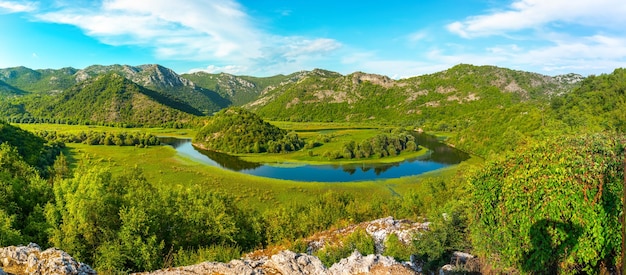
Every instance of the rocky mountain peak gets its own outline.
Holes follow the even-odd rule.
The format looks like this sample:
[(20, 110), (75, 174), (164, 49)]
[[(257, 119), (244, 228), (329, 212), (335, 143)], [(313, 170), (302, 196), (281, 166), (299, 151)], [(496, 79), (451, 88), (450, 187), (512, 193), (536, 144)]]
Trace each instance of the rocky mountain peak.
[(385, 87), (391, 87), (394, 85), (395, 81), (390, 78), (386, 76), (374, 74), (370, 74), (361, 72), (354, 72), (356, 73), (351, 74), (353, 84), (359, 84), (366, 81), (378, 85)]

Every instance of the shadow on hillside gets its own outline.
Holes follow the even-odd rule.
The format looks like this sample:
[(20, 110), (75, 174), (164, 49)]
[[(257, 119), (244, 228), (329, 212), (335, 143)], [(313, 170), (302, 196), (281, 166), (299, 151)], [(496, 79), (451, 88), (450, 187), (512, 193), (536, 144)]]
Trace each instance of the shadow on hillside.
[(583, 228), (570, 222), (564, 222), (546, 219), (542, 219), (532, 225), (530, 231), (530, 236), (532, 245), (532, 249), (524, 255), (522, 266), (523, 271), (533, 274), (558, 274), (559, 268), (558, 264), (567, 257), (572, 250), (578, 243), (578, 239), (582, 233)]

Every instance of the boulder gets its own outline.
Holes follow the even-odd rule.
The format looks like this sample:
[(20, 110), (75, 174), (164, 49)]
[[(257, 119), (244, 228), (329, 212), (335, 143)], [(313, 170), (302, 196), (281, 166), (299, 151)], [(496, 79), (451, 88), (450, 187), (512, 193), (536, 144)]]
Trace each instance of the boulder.
[(40, 247), (36, 244), (32, 243), (27, 246), (12, 246), (0, 248), (0, 267), (6, 272), (13, 274), (41, 274), (64, 275), (86, 275), (97, 274), (89, 265), (77, 261), (64, 251), (54, 248), (50, 248), (42, 252)]
[(416, 272), (410, 268), (396, 261), (394, 258), (389, 256), (373, 255), (362, 256), (356, 249), (349, 258), (345, 258), (336, 263), (330, 268), (328, 273), (334, 275), (368, 274), (416, 274)]

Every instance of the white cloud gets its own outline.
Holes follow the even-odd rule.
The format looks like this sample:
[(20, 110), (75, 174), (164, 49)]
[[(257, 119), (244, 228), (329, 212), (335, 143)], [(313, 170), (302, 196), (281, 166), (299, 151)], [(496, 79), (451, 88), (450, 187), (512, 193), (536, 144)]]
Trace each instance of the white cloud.
[(626, 22), (626, 1), (620, 0), (597, 0), (593, 1), (585, 0), (516, 0), (506, 10), (470, 17), (463, 21), (456, 21), (446, 26), (448, 30), (463, 37), (472, 37), (504, 34), (508, 32), (542, 27), (550, 23), (568, 23), (585, 26), (603, 27), (615, 29), (620, 29)]
[(36, 10), (38, 6), (36, 2), (24, 1), (0, 1), (0, 14), (5, 13), (9, 13), (30, 12)]
[(177, 1), (165, 0), (152, 0), (148, 3), (136, 0), (103, 0), (100, 6), (80, 7), (65, 5), (50, 12), (42, 13), (36, 15), (39, 20), (78, 26), (88, 35), (95, 37), (104, 43), (112, 45), (137, 45), (153, 49), (156, 56), (163, 59), (175, 60), (200, 61), (223, 64), (238, 64), (239, 68), (251, 68), (268, 63), (295, 62), (323, 56), (341, 47), (340, 43), (332, 39), (270, 35), (254, 26), (254, 20), (247, 15), (243, 7), (234, 0), (181, 0)]
[(412, 33), (407, 36), (409, 37), (407, 37), (410, 42), (417, 42), (422, 40), (424, 39), (429, 35), (424, 31), (418, 31), (413, 33)]

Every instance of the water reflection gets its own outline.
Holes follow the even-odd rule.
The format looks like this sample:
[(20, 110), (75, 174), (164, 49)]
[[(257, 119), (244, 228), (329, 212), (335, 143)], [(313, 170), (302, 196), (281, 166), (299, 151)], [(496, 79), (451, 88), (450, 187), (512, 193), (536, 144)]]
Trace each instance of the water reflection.
[(457, 164), (469, 158), (468, 154), (439, 142), (436, 137), (423, 134), (416, 134), (416, 143), (431, 150), (424, 156), (418, 158), (396, 163), (377, 163), (336, 165), (305, 165), (287, 167), (283, 165), (255, 163), (246, 161), (231, 155), (199, 149), (193, 146), (190, 139), (183, 139), (164, 137), (160, 138), (162, 143), (171, 145), (181, 154), (203, 163), (247, 174), (273, 178), (301, 181), (336, 182), (356, 181), (395, 178), (420, 174), (445, 167), (450, 165)]

